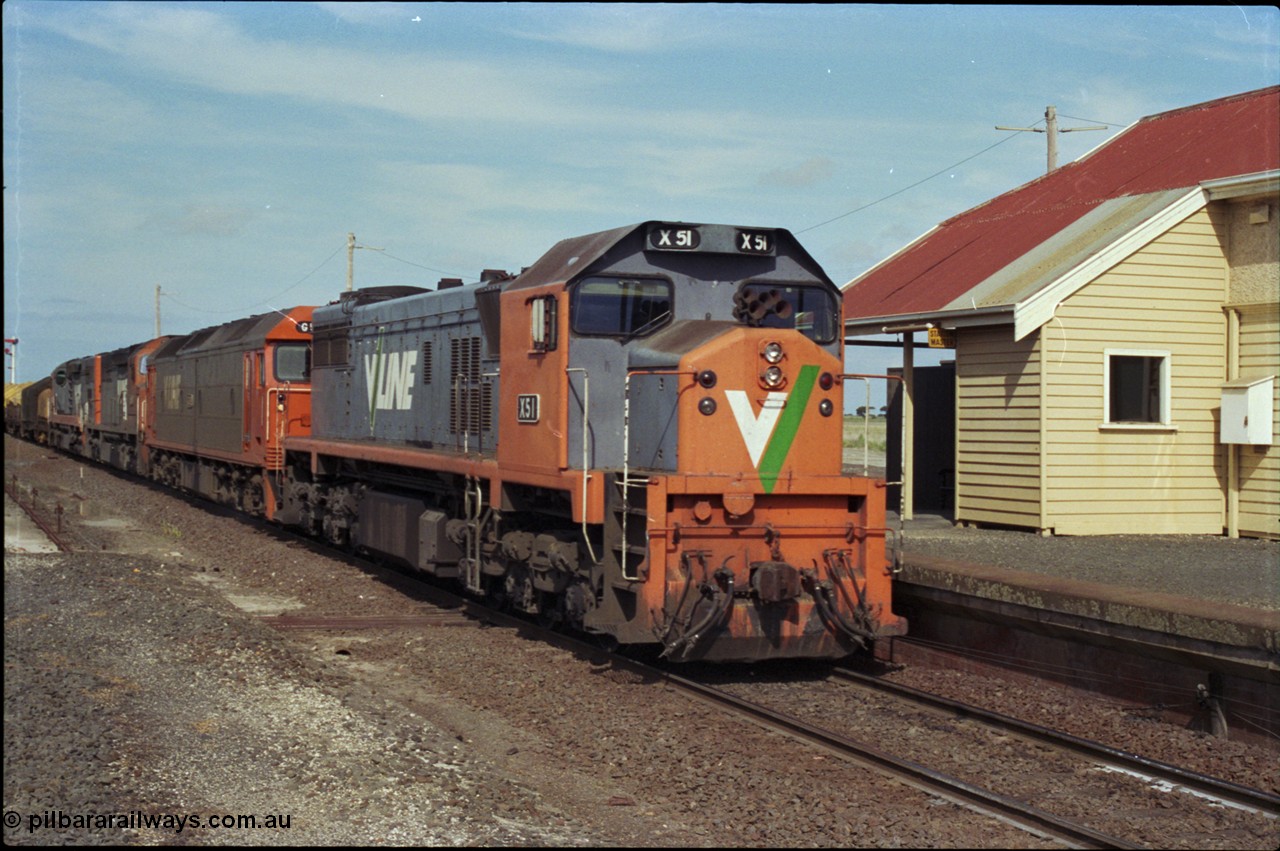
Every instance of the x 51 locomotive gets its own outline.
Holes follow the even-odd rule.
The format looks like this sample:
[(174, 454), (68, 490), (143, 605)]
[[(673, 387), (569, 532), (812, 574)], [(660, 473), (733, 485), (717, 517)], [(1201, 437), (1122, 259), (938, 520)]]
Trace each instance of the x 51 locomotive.
[(461, 584), (506, 606), (631, 645), (660, 643), (669, 659), (731, 661), (786, 657), (839, 657), (906, 628), (891, 611), (883, 481), (841, 475), (843, 347), (839, 291), (789, 232), (778, 229), (649, 222), (562, 241), (518, 276), (488, 271), (476, 285), (359, 290), (313, 312), (310, 435), (285, 436), (282, 472), (267, 479), (273, 519)]
[(490, 601), (626, 645), (656, 645), (673, 660), (745, 661), (790, 657), (835, 658), (906, 630), (891, 608), (891, 573), (886, 556), (884, 481), (841, 475), (843, 350), (839, 291), (787, 230), (649, 222), (562, 241), (518, 276), (489, 270), (476, 285), (444, 280), (436, 291), (411, 288), (359, 289), (324, 307), (298, 307), (66, 362), (48, 379), (25, 388), (5, 411), (9, 430), (450, 581)]

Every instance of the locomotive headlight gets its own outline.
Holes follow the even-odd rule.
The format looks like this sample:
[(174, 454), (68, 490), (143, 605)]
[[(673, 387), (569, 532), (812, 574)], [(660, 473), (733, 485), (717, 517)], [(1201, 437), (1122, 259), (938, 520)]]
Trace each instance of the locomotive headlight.
[(775, 341), (767, 343), (762, 352), (762, 355), (767, 362), (771, 364), (776, 364), (780, 362), (783, 357), (784, 352), (780, 343)]
[(704, 397), (698, 404), (698, 409), (701, 414), (708, 416), (714, 414), (717, 408), (715, 400), (709, 397)]
[(770, 388), (775, 388), (780, 386), (783, 381), (783, 371), (777, 366), (769, 366), (762, 375), (762, 379), (765, 385)]

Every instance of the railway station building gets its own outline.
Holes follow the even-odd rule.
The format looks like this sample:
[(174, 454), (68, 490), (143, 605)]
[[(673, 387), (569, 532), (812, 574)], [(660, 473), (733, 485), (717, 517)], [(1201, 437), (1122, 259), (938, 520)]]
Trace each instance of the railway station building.
[[(900, 333), (904, 342), (904, 439), (908, 457), (926, 460), (908, 468), (905, 517), (920, 486), (939, 481), (954, 522), (1025, 528), (1048, 534), (1220, 534), (1280, 538), (1280, 96), (1278, 86), (1147, 116), (1082, 158), (941, 223), (845, 286), (846, 336), (852, 346), (863, 336)], [(954, 349), (954, 364), (936, 368), (942, 377), (911, 368), (911, 345), (927, 334), (932, 344)]]

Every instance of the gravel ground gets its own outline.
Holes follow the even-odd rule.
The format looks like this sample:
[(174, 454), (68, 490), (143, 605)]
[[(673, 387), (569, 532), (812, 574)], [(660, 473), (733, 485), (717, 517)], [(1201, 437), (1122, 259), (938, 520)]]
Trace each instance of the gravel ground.
[[(446, 844), (671, 846), (1049, 847), (1042, 840), (744, 723), (731, 721), (667, 689), (500, 628), (449, 626), (334, 632), (273, 630), (259, 615), (415, 614), (423, 607), (338, 557), (319, 554), (248, 524), (6, 439), (6, 471), (63, 497), (86, 552), (5, 556), (5, 841), (14, 844)], [(59, 825), (79, 815), (130, 812), (210, 817), (224, 814), (289, 817), (289, 828), (162, 827)], [(969, 688), (1053, 708), (1053, 714), (1132, 727), (1132, 718), (1065, 690), (1002, 688), (997, 681), (966, 681)], [(1155, 749), (1274, 770), (1275, 752), (1240, 748), (1181, 730), (1147, 723)]]
[[(294, 653), (268, 628), (233, 612), (224, 598), (181, 575), (185, 568), (134, 555), (12, 556), (6, 560), (5, 810), (23, 813), (25, 830), (5, 833), (9, 842), (165, 842), (183, 837), (175, 830), (32, 828), (31, 815), (148, 812), (208, 817), (214, 815), (290, 816), (290, 829), (203, 831), (188, 827), (187, 841), (242, 844), (323, 843), (469, 844), (576, 843), (579, 839), (543, 819), (475, 822), (469, 813), (480, 800), (494, 811), (530, 805), (532, 798), (491, 779), (487, 767), (459, 757), (460, 743), (411, 715), (391, 716), (379, 700)], [(371, 810), (397, 814), (370, 830), (367, 815)]]

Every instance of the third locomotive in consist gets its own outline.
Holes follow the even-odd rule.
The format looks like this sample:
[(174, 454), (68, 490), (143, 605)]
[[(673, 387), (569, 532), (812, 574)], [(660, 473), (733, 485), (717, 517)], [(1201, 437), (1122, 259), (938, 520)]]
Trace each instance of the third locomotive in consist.
[[(518, 276), (488, 271), (477, 285), (443, 282), (437, 291), (382, 287), (351, 292), (330, 305), (253, 318), (62, 365), (53, 377), (55, 410), (45, 431), (54, 443), (459, 584), (474, 595), (627, 645), (656, 644), (676, 660), (745, 661), (784, 657), (840, 657), (906, 629), (892, 612), (883, 480), (841, 475), (843, 350), (839, 291), (788, 231), (778, 229), (649, 222), (562, 241)], [(103, 410), (124, 407), (124, 427), (103, 432)]]

